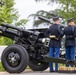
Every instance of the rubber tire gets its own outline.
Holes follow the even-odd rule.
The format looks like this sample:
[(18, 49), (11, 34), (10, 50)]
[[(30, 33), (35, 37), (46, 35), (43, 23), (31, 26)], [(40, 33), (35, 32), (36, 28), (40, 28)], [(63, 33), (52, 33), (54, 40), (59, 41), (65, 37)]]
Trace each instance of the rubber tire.
[[(5, 70), (10, 73), (20, 73), (25, 70), (29, 62), (29, 57), (27, 52), (25, 48), (19, 45), (15, 45), (17, 44), (13, 45), (12, 45), (5, 48), (2, 54), (1, 58), (2, 64)], [(6, 59), (7, 59), (7, 55), (11, 52), (13, 51), (18, 52), (21, 57), (21, 62), (17, 67), (13, 67), (9, 65)]]
[(47, 69), (49, 65), (48, 63), (44, 62), (40, 65), (35, 64), (35, 62), (38, 62), (36, 60), (32, 60), (29, 62), (29, 66), (31, 70), (36, 71), (43, 71)]

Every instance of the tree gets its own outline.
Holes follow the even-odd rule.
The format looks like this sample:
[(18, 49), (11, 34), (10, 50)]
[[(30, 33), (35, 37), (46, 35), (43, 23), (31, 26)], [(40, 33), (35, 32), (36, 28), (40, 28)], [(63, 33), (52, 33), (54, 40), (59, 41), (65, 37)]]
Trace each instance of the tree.
[[(36, 12), (36, 14), (33, 14), (29, 15), (29, 17), (32, 16), (34, 21), (33, 20), (34, 24), (33, 25), (37, 27), (37, 26), (41, 25), (45, 25), (46, 26), (52, 24), (53, 22), (52, 18), (56, 16), (59, 16), (60, 17), (60, 21), (62, 25), (63, 24), (65, 23), (65, 19), (57, 13), (59, 13), (59, 11), (57, 10), (53, 11), (49, 11), (49, 12), (42, 10), (38, 10), (40, 11)], [(45, 18), (50, 20), (50, 22), (47, 22), (42, 20), (37, 17), (41, 16)]]
[(61, 8), (59, 14), (63, 16), (65, 16), (63, 17), (67, 19), (73, 17), (75, 20), (76, 23), (76, 15), (75, 17), (76, 13), (76, 0), (66, 0), (62, 1), (64, 0), (59, 0), (60, 2), (61, 4), (62, 2), (62, 10)]
[[(67, 20), (69, 18), (73, 17), (75, 20), (76, 23), (76, 0), (48, 0), (49, 3), (52, 3), (50, 2), (54, 3), (55, 2), (60, 4), (61, 6), (61, 8), (57, 10), (60, 11), (56, 14), (60, 14), (58, 15), (62, 16)], [(37, 1), (48, 1), (46, 0), (34, 0)]]
[(32, 16), (34, 21), (34, 26), (37, 26), (41, 24), (48, 25), (49, 23), (39, 19), (38, 20), (38, 16), (42, 16), (42, 17), (50, 19), (55, 16), (56, 16), (54, 12), (53, 11), (49, 11), (49, 12), (42, 10), (40, 10), (35, 13), (37, 14), (33, 14), (29, 15), (29, 17)]
[[(15, 3), (14, 4), (14, 0), (2, 0), (4, 4), (3, 6), (0, 6), (0, 24), (3, 22), (10, 24), (14, 23), (16, 25), (21, 25), (26, 24), (27, 20), (26, 19), (22, 19), (18, 21), (19, 15), (17, 10), (13, 7)], [(0, 45), (6, 44), (7, 45), (8, 45), (13, 43), (14, 42), (9, 39), (4, 37), (0, 37)]]
[(14, 4), (14, 1), (12, 0), (3, 0), (4, 4), (1, 8), (0, 6), (0, 23), (5, 22), (10, 24), (14, 21), (18, 19), (16, 18), (19, 18), (18, 11), (17, 13), (16, 9), (13, 8)]
[[(65, 23), (65, 18), (64, 20), (63, 16), (60, 15), (60, 9), (55, 9), (57, 10), (46, 12), (48, 11), (40, 10), (37, 12), (35, 13), (37, 14), (33, 14), (29, 15), (32, 16), (34, 21), (34, 24), (32, 25), (37, 26), (41, 24), (42, 26), (42, 24), (44, 25), (48, 25), (50, 24), (39, 19), (38, 20), (38, 16), (42, 16), (51, 20), (51, 24), (53, 22), (52, 19), (54, 16), (60, 16), (61, 20), (61, 23)], [(48, 4), (55, 3), (53, 2), (60, 3), (58, 1), (60, 0), (48, 0), (48, 3)], [(35, 0), (36, 2), (41, 1), (47, 1), (47, 0)]]
[[(43, 16), (47, 18), (51, 18), (52, 17), (52, 15), (50, 15), (50, 12), (52, 14), (60, 16), (64, 19), (61, 20), (61, 23), (63, 23), (65, 25), (68, 23), (66, 21), (67, 21), (67, 19), (69, 19), (69, 18), (74, 18), (76, 23), (76, 16), (75, 15), (76, 15), (76, 0), (71, 0), (69, 1), (69, 0), (35, 0), (37, 3), (38, 1), (48, 1), (48, 4), (52, 4), (53, 5), (53, 3), (59, 4), (60, 7), (54, 10), (54, 11), (49, 11), (49, 12), (46, 12), (46, 11), (41, 10), (37, 12), (36, 14), (32, 14), (31, 16), (34, 16), (34, 25), (38, 26), (39, 25), (41, 24), (47, 25), (47, 23), (45, 23), (44, 21), (41, 21), (41, 20), (37, 19), (37, 16), (41, 15), (40, 16)], [(45, 14), (46, 13), (46, 14)], [(45, 15), (45, 16), (44, 15)], [(36, 17), (36, 18), (35, 17)], [(49, 24), (48, 24), (49, 25)]]

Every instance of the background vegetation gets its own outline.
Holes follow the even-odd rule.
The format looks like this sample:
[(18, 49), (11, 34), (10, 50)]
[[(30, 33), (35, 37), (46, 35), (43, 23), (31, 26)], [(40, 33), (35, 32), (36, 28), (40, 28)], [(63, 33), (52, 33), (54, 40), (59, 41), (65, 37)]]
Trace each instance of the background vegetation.
[[(34, 0), (37, 2), (44, 1), (48, 1), (48, 4), (51, 5), (55, 4), (59, 5), (59, 7), (53, 11), (49, 10), (51, 11), (47, 12), (42, 10), (39, 11), (35, 14), (30, 15), (34, 17), (34, 25), (38, 26), (40, 24), (44, 24), (44, 22), (38, 19), (37, 20), (37, 16), (42, 16), (49, 19), (52, 18), (52, 17), (57, 15), (63, 18), (63, 20), (64, 18), (66, 22), (67, 20), (67, 19), (71, 18), (75, 18), (74, 19), (76, 23), (76, 3), (75, 5), (76, 1), (76, 0)], [(51, 8), (50, 7), (50, 9), (51, 9)], [(64, 23), (65, 23), (65, 22), (64, 21)], [(46, 25), (47, 25), (47, 24), (46, 23)]]
[[(19, 20), (20, 15), (18, 13), (17, 9), (14, 8), (15, 2), (14, 4), (14, 0), (2, 0), (2, 6), (0, 3), (0, 25), (2, 22), (10, 24), (14, 23), (14, 25), (19, 25), (17, 26), (22, 25), (26, 24), (27, 20), (25, 19), (23, 19)], [(5, 37), (0, 37), (0, 45), (9, 45), (13, 43), (14, 42), (10, 39)]]

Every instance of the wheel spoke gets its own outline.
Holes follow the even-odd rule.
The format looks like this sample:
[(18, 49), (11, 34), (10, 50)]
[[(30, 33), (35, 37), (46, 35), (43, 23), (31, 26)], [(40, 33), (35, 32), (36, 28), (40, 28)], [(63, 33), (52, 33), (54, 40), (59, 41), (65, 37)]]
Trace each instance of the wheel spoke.
[(15, 67), (19, 65), (20, 63), (20, 55), (19, 54), (15, 52), (10, 52), (12, 53), (9, 53), (7, 57), (8, 57), (7, 60), (8, 64), (13, 67)]

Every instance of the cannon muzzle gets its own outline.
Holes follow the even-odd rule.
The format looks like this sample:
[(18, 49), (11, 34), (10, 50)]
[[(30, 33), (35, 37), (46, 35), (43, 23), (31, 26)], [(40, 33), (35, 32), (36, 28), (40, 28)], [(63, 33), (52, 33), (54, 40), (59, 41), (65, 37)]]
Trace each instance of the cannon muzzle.
[(50, 21), (50, 20), (41, 16), (38, 17), (38, 18), (46, 22), (52, 23)]

